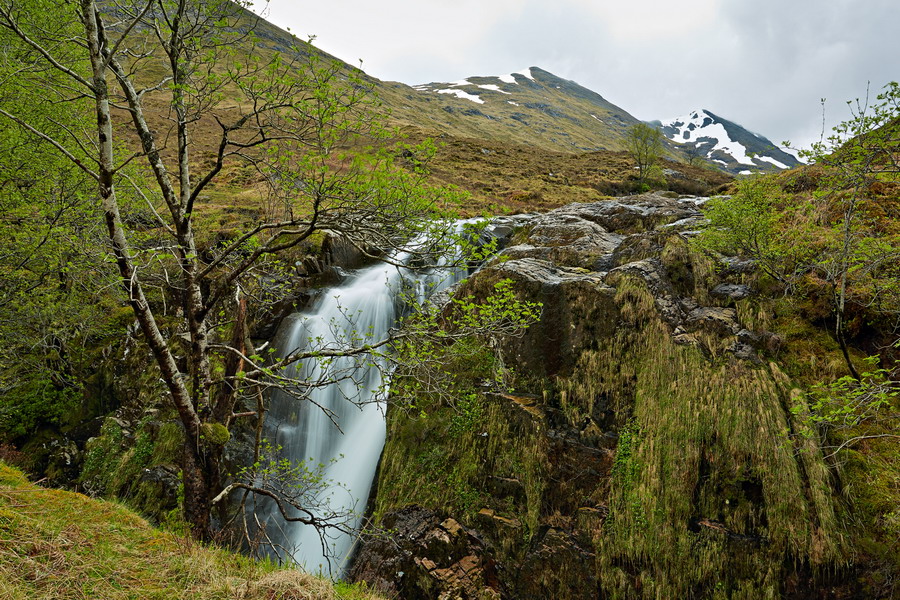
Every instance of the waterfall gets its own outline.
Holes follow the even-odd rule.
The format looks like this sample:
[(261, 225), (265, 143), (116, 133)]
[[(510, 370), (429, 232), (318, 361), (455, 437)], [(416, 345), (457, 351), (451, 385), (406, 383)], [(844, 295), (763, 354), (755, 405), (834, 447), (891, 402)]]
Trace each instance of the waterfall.
[[(274, 446), (282, 448), (280, 457), (314, 466), (322, 465), (324, 478), (330, 482), (317, 500), (328, 503), (332, 511), (353, 510), (352, 530), (358, 530), (386, 436), (382, 371), (369, 356), (336, 358), (325, 366), (312, 358), (288, 367), (283, 374), (305, 381), (341, 379), (325, 386), (311, 387), (303, 400), (282, 391), (272, 393), (265, 435)], [(463, 277), (463, 270), (432, 269), (429, 273), (415, 272), (384, 264), (379, 264), (360, 271), (342, 285), (323, 291), (310, 309), (285, 319), (273, 343), (282, 357), (297, 349), (320, 348), (343, 348), (384, 339), (397, 321), (403, 303), (401, 291), (421, 302), (431, 293), (447, 287)], [(308, 571), (340, 576), (347, 564), (356, 538), (352, 535), (338, 534), (328, 540), (330, 563), (326, 558), (318, 532), (313, 526), (282, 522), (272, 504), (258, 512), (267, 513), (267, 534), (280, 548), (274, 548), (271, 554), (290, 558)], [(404, 265), (409, 256), (399, 255), (396, 261)]]

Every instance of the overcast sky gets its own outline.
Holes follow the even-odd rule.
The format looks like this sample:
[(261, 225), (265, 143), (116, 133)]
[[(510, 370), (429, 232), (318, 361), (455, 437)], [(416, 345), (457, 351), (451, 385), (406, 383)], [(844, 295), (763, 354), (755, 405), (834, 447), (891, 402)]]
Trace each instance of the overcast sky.
[(865, 95), (867, 81), (875, 93), (888, 81), (900, 79), (900, 0), (329, 0), (272, 0), (265, 13), (269, 20), (302, 38), (315, 34), (318, 47), (354, 65), (362, 58), (364, 70), (374, 77), (411, 84), (455, 81), (470, 76), (507, 74), (533, 65), (586, 86), (643, 121), (683, 115), (696, 108), (705, 108), (778, 142), (785, 140), (804, 145), (818, 138), (822, 117), (819, 99), (826, 98), (826, 120), (830, 125), (848, 117), (845, 101)]

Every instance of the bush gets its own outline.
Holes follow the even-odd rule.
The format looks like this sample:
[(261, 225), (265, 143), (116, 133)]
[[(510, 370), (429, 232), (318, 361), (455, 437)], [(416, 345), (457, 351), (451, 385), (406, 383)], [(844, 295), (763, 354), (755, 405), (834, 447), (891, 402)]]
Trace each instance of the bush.
[(760, 269), (775, 280), (787, 285), (793, 285), (796, 279), (805, 272), (814, 261), (815, 245), (811, 228), (811, 207), (802, 203), (789, 204), (785, 200), (779, 187), (770, 181), (762, 178), (752, 178), (738, 182), (736, 194), (729, 196), (722, 196), (710, 199), (702, 209), (709, 223), (695, 240), (695, 244), (702, 249), (729, 256), (738, 256), (756, 261)]

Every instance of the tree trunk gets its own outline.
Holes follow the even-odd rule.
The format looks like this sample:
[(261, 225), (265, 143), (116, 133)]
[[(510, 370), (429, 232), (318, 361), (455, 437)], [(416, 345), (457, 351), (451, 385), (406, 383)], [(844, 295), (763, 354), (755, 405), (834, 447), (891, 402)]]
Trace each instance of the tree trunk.
[(206, 462), (195, 443), (188, 437), (183, 448), (182, 478), (184, 487), (184, 517), (190, 528), (193, 538), (209, 542), (212, 538), (212, 531), (210, 519), (210, 505), (211, 491), (207, 475)]
[(205, 461), (200, 452), (201, 419), (169, 346), (158, 326), (136, 271), (121, 219), (115, 186), (114, 141), (107, 75), (109, 66), (106, 59), (107, 40), (95, 0), (81, 0), (87, 45), (92, 68), (91, 89), (95, 102), (98, 139), (98, 194), (123, 287), (126, 291), (133, 310), (160, 369), (162, 376), (185, 429), (185, 442), (183, 466), (184, 500), (185, 517), (196, 537), (206, 540), (210, 538), (210, 524), (209, 507), (210, 492)]

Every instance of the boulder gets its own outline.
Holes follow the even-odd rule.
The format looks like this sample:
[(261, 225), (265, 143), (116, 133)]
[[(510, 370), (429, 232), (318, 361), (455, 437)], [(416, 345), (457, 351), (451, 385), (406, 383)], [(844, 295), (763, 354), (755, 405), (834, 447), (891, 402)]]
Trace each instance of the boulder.
[(510, 279), (514, 282), (514, 288), (522, 298), (543, 304), (541, 320), (527, 330), (524, 336), (507, 340), (504, 349), (513, 364), (535, 375), (546, 376), (570, 371), (580, 352), (614, 330), (617, 314), (614, 297), (616, 291), (604, 283), (601, 274), (575, 268), (559, 267), (545, 260), (530, 258), (497, 262), (485, 268), (464, 287), (462, 291), (474, 293), (476, 297), (487, 295), (497, 280)]

